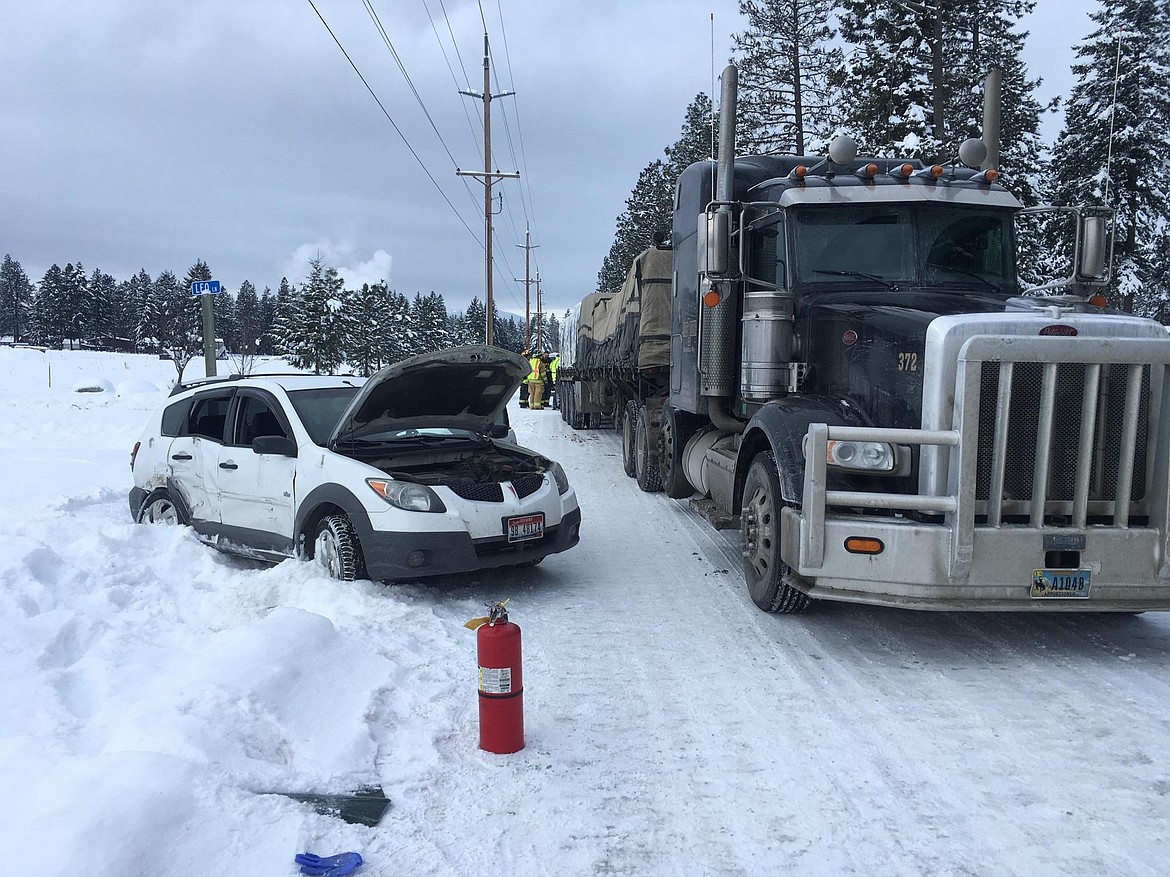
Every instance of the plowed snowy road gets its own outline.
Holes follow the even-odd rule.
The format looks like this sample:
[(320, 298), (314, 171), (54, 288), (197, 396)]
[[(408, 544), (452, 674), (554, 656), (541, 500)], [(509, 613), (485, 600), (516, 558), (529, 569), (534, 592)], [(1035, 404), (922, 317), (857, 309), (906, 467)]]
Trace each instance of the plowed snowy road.
[(549, 560), (529, 590), (515, 594), (529, 652), (528, 698), (537, 761), (548, 759), (534, 786), (568, 777), (582, 787), (584, 808), (564, 802), (550, 811), (546, 794), (524, 795), (513, 806), (536, 825), (554, 821), (573, 842), (581, 866), (618, 873), (1019, 874), (1166, 874), (1170, 807), (1170, 617), (1154, 613), (1136, 617), (933, 614), (821, 603), (802, 616), (767, 616), (750, 604), (738, 570), (736, 534), (715, 534), (676, 501), (643, 492), (621, 472), (619, 439), (610, 431), (572, 431), (552, 412), (513, 411), (518, 434), (564, 464), (577, 488), (585, 517), (582, 544), (572, 553)]

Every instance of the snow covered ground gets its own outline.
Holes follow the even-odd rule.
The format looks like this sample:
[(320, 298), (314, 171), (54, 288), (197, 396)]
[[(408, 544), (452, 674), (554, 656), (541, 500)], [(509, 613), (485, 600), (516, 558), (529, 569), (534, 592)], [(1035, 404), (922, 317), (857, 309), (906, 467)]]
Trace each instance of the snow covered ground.
[[(174, 375), (172, 364), (145, 357), (0, 348), (0, 654), (2, 661), (0, 736), (0, 847), (7, 870), (34, 875), (292, 875), (294, 853), (359, 851), (367, 861), (358, 875), (707, 875), (1165, 875), (1170, 850), (1170, 616), (1104, 617), (926, 614), (828, 604), (798, 617), (766, 616), (749, 603), (738, 572), (735, 540), (711, 532), (680, 503), (642, 493), (621, 473), (619, 443), (611, 433), (569, 430), (554, 411), (511, 411), (520, 440), (564, 463), (585, 514), (582, 543), (533, 570), (493, 572), (445, 585), (338, 585), (303, 562), (263, 567), (216, 554), (183, 528), (134, 526), (127, 509), (129, 451)], [(462, 627), (487, 601), (506, 598), (524, 633), (527, 748), (509, 757), (478, 750), (474, 634)], [(377, 828), (350, 825), (268, 791), (348, 791), (366, 784), (382, 785), (393, 804)], [(104, 392), (74, 392), (80, 384), (101, 384)]]

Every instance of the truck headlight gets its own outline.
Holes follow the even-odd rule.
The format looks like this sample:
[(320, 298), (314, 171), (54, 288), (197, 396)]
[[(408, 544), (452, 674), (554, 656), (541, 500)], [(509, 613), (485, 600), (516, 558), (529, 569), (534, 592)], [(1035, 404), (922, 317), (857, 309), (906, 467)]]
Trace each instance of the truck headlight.
[(379, 496), (392, 505), (403, 510), (426, 512), (446, 512), (445, 505), (430, 487), (420, 484), (389, 479), (378, 479), (370, 478), (365, 481)]
[(567, 476), (559, 463), (553, 462), (551, 467), (551, 471), (556, 482), (559, 494), (563, 495), (568, 491), (570, 486)]
[(894, 471), (896, 461), (895, 452), (892, 445), (882, 442), (830, 440), (827, 445), (827, 463), (831, 465), (849, 469), (882, 472)]

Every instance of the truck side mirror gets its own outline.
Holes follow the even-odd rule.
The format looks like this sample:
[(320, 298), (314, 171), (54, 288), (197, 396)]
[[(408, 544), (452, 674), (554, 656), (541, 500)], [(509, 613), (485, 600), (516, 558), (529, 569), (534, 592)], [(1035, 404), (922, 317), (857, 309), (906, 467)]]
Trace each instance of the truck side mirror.
[(728, 276), (729, 269), (730, 227), (730, 213), (722, 208), (704, 213), (699, 217), (697, 238), (699, 271), (708, 277), (717, 279)]
[(1099, 282), (1107, 280), (1109, 272), (1107, 262), (1107, 222), (1105, 216), (1097, 215), (1081, 216), (1079, 256), (1077, 267), (1078, 279)]

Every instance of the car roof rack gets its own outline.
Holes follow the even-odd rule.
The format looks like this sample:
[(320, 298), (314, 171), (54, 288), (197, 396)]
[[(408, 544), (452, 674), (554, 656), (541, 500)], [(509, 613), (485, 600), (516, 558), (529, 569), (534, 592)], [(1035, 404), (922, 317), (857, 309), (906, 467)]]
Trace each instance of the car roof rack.
[[(240, 380), (253, 378), (292, 377), (322, 377), (322, 375), (315, 375), (299, 372), (257, 372), (248, 374), (234, 373), (230, 375), (209, 377), (176, 383), (168, 395), (173, 396), (194, 388), (221, 383), (235, 382)], [(326, 375), (326, 377), (357, 378), (361, 376), (352, 375)]]

